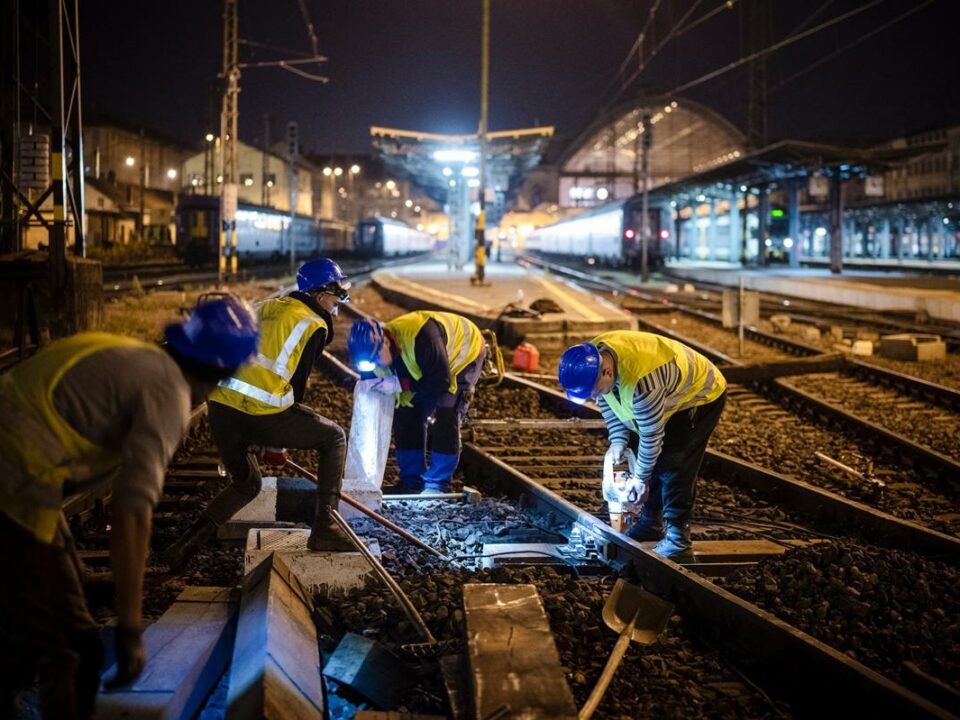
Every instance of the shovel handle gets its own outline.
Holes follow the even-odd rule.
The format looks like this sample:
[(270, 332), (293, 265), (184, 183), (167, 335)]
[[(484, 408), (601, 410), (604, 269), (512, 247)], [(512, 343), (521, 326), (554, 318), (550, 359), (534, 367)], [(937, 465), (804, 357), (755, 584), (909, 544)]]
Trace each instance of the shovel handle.
[[(420, 540), (402, 528), (378, 513), (368, 508), (348, 495), (341, 492), (339, 498), (352, 507), (363, 513), (417, 547), (432, 554), (445, 562), (452, 562), (445, 555)], [(308, 479), (315, 483), (317, 482), (317, 477), (292, 460), (287, 459), (286, 466), (301, 473)]]
[(639, 615), (639, 609), (634, 615), (630, 622), (621, 633), (614, 648), (609, 657), (600, 677), (585, 704), (578, 714), (578, 720), (589, 720), (595, 712), (603, 697), (631, 642), (631, 637)]

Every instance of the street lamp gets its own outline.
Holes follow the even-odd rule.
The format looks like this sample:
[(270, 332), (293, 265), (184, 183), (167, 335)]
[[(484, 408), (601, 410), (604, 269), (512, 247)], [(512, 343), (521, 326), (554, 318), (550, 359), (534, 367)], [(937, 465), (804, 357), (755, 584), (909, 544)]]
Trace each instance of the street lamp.
[(133, 167), (135, 163), (135, 159), (131, 156), (127, 156), (125, 159), (125, 165), (128, 167)]
[(336, 167), (333, 172), (334, 172), (334, 175), (338, 177), (342, 175), (344, 170), (340, 167)]
[(177, 170), (173, 168), (169, 168), (166, 173), (167, 177), (171, 180), (175, 180), (177, 176)]
[(214, 137), (213, 133), (212, 133), (207, 132), (205, 136), (205, 140), (209, 143), (209, 142), (213, 142), (214, 138)]
[(353, 164), (349, 169), (347, 177), (348, 182), (349, 214), (348, 220), (356, 222), (357, 218), (356, 208), (357, 206), (354, 197), (354, 176), (359, 174), (361, 169), (359, 165)]
[(360, 167), (355, 164), (351, 166), (349, 171), (351, 175), (355, 175), (360, 173)]

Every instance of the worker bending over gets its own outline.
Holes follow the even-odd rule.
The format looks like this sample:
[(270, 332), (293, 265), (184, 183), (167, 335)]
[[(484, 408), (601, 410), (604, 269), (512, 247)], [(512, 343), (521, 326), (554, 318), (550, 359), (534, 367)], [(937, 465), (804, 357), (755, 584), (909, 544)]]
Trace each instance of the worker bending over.
[(639, 436), (635, 476), (630, 481), (642, 508), (627, 536), (639, 541), (659, 540), (653, 551), (678, 562), (693, 561), (690, 526), (696, 494), (695, 485), (707, 444), (720, 417), (725, 400), (726, 380), (707, 358), (679, 342), (648, 332), (615, 331), (602, 334), (592, 341), (566, 349), (558, 367), (559, 380), (571, 400), (580, 403), (596, 397), (609, 432), (610, 450), (614, 465), (622, 461), (631, 431)]
[(257, 331), (253, 314), (232, 297), (200, 305), (184, 322), (167, 326), (165, 347), (107, 333), (83, 333), (54, 342), (0, 377), (0, 545), (12, 562), (11, 573), (0, 594), (0, 714), (13, 717), (17, 694), (39, 674), (40, 705), (43, 717), (86, 718), (92, 714), (104, 657), (98, 626), (91, 616), (84, 597), (81, 565), (61, 509), (66, 497), (112, 478), (110, 552), (117, 599), (116, 653), (118, 672), (111, 685), (132, 683), (145, 666), (141, 613), (143, 578), (154, 508), (161, 497), (166, 467), (187, 428), (193, 404), (199, 404), (220, 379), (231, 374), (256, 351)]
[(164, 551), (163, 560), (173, 568), (181, 568), (201, 545), (214, 537), (218, 528), (260, 493), (262, 479), (255, 450), (270, 448), (275, 465), (284, 463), (284, 448), (315, 449), (319, 452), (316, 514), (307, 546), (312, 550), (349, 551), (355, 547), (335, 522), (330, 511), (337, 509), (345, 459), (346, 442), (343, 428), (303, 403), (308, 378), (324, 347), (333, 339), (333, 319), (338, 303), (348, 301), (349, 282), (337, 264), (330, 259), (317, 259), (301, 265), (297, 277), (298, 290), (286, 296), (264, 302), (259, 308), (260, 340), (255, 361), (220, 383), (208, 401), (209, 428), (231, 481), (210, 503), (188, 533)]
[[(453, 313), (421, 311), (402, 315), (383, 325), (376, 321), (358, 320), (354, 323), (347, 343), (351, 358), (363, 377), (394, 375), (399, 381), (400, 387), (393, 421), (395, 448), (400, 477), (398, 491), (408, 493), (438, 494), (450, 491), (452, 478), (458, 464), (461, 450), (460, 428), (482, 371), (486, 356), (486, 348), (480, 330), (469, 320)], [(426, 464), (425, 453), (427, 426), (432, 417), (430, 465)]]

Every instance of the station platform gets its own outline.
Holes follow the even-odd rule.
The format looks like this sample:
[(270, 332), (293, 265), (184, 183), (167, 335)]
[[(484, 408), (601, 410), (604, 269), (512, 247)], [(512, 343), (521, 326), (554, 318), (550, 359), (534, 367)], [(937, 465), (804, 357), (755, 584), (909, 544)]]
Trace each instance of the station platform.
[[(460, 271), (451, 271), (443, 262), (425, 262), (374, 272), (370, 281), (386, 299), (407, 308), (450, 311), (466, 316), (482, 328), (491, 328), (496, 324), (501, 325), (503, 341), (510, 344), (534, 335), (556, 334), (558, 339), (567, 340), (577, 337), (588, 338), (609, 330), (636, 329), (636, 321), (623, 309), (571, 283), (535, 269), (528, 269), (512, 263), (491, 263), (486, 266), (486, 283), (482, 285), (471, 284), (472, 263)], [(511, 303), (526, 309), (538, 299), (548, 299), (557, 304), (563, 312), (543, 314), (539, 319), (509, 316), (503, 312)]]
[(711, 262), (701, 263), (677, 261), (668, 264), (666, 273), (680, 281), (708, 283), (737, 287), (742, 276), (746, 289), (876, 310), (916, 313), (926, 313), (929, 317), (954, 322), (960, 322), (960, 278), (924, 275), (901, 271), (896, 272), (860, 270), (838, 276), (820, 268), (743, 268), (737, 264)]

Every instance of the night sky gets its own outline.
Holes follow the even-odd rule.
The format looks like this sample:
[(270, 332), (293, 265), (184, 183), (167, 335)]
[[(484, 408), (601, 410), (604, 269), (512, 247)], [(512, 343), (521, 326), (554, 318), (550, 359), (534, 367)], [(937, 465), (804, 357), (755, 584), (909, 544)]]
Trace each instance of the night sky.
[[(305, 0), (327, 63), (310, 69), (330, 76), (329, 85), (310, 82), (280, 69), (249, 69), (241, 77), (240, 138), (249, 142), (259, 139), (265, 111), (275, 116), (274, 138), (291, 118), (299, 122), (303, 147), (314, 152), (369, 152), (368, 126), (374, 125), (448, 133), (475, 132), (479, 113), (480, 0)], [(833, 60), (782, 84), (811, 64), (918, 4), (921, 0), (887, 0), (855, 17), (769, 57), (769, 138), (874, 139), (960, 122), (960, 90), (956, 27), (949, 11), (955, 0), (940, 0)], [(116, 1), (84, 0), (81, 5), (84, 100), (90, 119), (101, 113), (162, 131), (193, 145), (218, 122), (219, 100), (211, 101), (221, 60), (221, 4), (215, 0)], [(561, 136), (574, 136), (604, 107), (618, 98), (612, 81), (647, 16), (650, 3), (621, 0), (492, 0), (490, 129), (553, 124)], [(651, 92), (665, 92), (739, 58), (746, 52), (738, 9), (724, 11), (664, 48), (640, 79)], [(240, 0), (240, 38), (305, 52), (311, 47), (297, 0)], [(766, 0), (773, 5), (772, 41), (781, 40), (819, 10), (807, 28), (868, 3), (848, 0)], [(740, 69), (686, 92), (746, 129), (747, 74)], [(695, 0), (663, 0), (655, 22), (654, 43), (664, 36)], [(241, 60), (274, 59), (282, 55), (241, 46)], [(716, 0), (699, 0), (694, 18), (721, 4)], [(636, 86), (618, 97), (624, 99), (637, 95)]]

